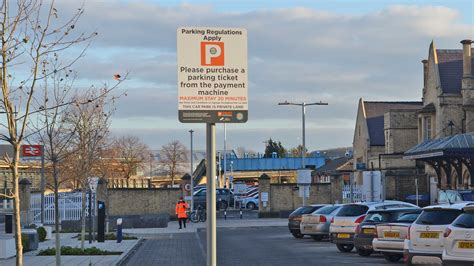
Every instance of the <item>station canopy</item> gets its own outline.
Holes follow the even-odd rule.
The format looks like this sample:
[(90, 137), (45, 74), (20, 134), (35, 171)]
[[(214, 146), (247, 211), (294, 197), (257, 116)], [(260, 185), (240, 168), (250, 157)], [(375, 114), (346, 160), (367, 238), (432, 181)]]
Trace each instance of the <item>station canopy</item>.
[(442, 170), (446, 177), (447, 185), (451, 187), (451, 177), (454, 172), (458, 178), (458, 184), (462, 184), (462, 170), (464, 165), (469, 172), (471, 180), (471, 184), (474, 184), (474, 132), (469, 133), (461, 134), (425, 141), (413, 147), (404, 153), (404, 159), (411, 160), (417, 160), (422, 161), (432, 166), (438, 175), (438, 184), (440, 185), (442, 173)]

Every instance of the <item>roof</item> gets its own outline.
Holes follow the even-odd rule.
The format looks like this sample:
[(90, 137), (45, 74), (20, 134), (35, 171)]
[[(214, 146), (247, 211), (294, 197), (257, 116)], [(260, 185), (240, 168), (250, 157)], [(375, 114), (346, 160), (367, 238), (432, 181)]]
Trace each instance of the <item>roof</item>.
[(459, 202), (461, 203), (448, 204), (436, 205), (428, 206), (423, 208), (424, 210), (431, 209), (456, 209), (461, 210), (465, 207), (469, 205), (470, 206), (474, 206), (474, 202)]
[(397, 102), (367, 101), (363, 101), (364, 105), (365, 115), (366, 120), (369, 134), (370, 144), (372, 146), (385, 146), (384, 127), (384, 114), (391, 110), (417, 110), (421, 108), (423, 104), (421, 101), (403, 102)]
[(348, 158), (344, 157), (340, 157), (335, 159), (330, 159), (326, 160), (325, 164), (322, 166), (316, 169), (313, 173), (330, 173), (336, 171), (337, 171), (338, 168), (348, 162)]
[(474, 145), (474, 131), (469, 133), (461, 134), (425, 141), (411, 148), (405, 152), (404, 159), (417, 159), (443, 156), (444, 153), (449, 150), (453, 150), (464, 149), (468, 150), (473, 151)]
[[(437, 49), (436, 53), (438, 61), (438, 68), (440, 77), (441, 87), (444, 93), (461, 94), (462, 83), (463, 67), (463, 51), (459, 49)], [(474, 69), (474, 61), (471, 60), (472, 69)], [(471, 50), (474, 52), (474, 49)]]

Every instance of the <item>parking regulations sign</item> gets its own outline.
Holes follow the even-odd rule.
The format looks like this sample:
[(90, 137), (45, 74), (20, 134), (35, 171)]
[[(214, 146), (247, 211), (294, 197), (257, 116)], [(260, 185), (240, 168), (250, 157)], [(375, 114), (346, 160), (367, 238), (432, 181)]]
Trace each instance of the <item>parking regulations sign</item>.
[(210, 28), (182, 27), (177, 30), (178, 103), (179, 121), (185, 123), (245, 123), (248, 118), (248, 85), (247, 62), (247, 30), (240, 28)]

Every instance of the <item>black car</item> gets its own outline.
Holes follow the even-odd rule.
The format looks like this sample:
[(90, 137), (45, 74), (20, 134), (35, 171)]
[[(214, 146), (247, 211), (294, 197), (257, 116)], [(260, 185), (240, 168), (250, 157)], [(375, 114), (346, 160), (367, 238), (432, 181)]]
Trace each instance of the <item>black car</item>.
[(302, 206), (293, 211), (289, 216), (289, 220), (288, 225), (290, 233), (296, 238), (301, 238), (305, 235), (301, 234), (300, 228), (300, 225), (303, 213), (304, 214), (308, 214), (313, 212), (326, 205), (322, 204), (317, 204), (319, 205), (314, 205)]
[(373, 251), (372, 242), (376, 235), (376, 225), (384, 223), (388, 223), (395, 222), (400, 216), (408, 214), (420, 214), (422, 211), (422, 209), (416, 208), (399, 208), (395, 209), (387, 209), (373, 210), (368, 212), (364, 220), (357, 226), (356, 231), (354, 237), (354, 244), (356, 248), (357, 253), (361, 256), (370, 256)]

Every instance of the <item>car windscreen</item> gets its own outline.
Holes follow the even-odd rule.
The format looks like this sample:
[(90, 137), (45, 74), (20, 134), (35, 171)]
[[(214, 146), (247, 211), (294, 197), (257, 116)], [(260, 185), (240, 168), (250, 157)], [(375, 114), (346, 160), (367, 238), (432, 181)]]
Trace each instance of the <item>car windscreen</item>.
[(363, 205), (346, 205), (342, 207), (341, 208), (338, 213), (337, 216), (348, 217), (352, 217), (359, 216), (365, 214), (368, 210), (369, 209), (367, 206)]
[(461, 214), (452, 224), (453, 226), (465, 228), (474, 228), (474, 213), (463, 213), (465, 214)]
[(398, 217), (395, 222), (406, 223), (412, 223), (417, 219), (420, 214), (420, 212), (415, 212), (417, 213), (407, 213), (403, 214)]
[(328, 205), (330, 206), (325, 206), (315, 211), (314, 214), (329, 214), (331, 213), (340, 207), (341, 206)]
[(461, 198), (462, 196), (463, 201), (474, 201), (474, 191), (469, 191), (471, 192), (467, 192), (461, 193)]
[(455, 219), (462, 213), (461, 210), (449, 209), (428, 209), (423, 211), (416, 221), (416, 224), (431, 225), (444, 225), (451, 224), (453, 221)]

